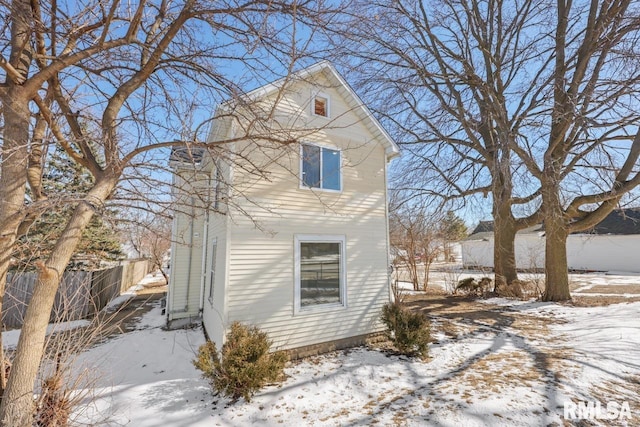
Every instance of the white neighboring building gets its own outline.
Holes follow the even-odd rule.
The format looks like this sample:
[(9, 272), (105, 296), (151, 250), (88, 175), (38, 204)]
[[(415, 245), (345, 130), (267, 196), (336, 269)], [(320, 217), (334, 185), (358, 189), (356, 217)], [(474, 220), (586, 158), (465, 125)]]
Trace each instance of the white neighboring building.
[[(640, 208), (616, 209), (589, 232), (568, 235), (567, 244), (568, 266), (570, 270), (585, 271), (608, 271), (640, 273)], [(472, 234), (462, 241), (463, 267), (493, 268), (493, 251), (494, 247), (493, 230), (493, 221), (481, 221)], [(543, 226), (538, 225), (518, 232), (516, 239), (516, 264), (518, 269), (544, 269), (545, 232)]]
[[(387, 163), (399, 153), (397, 146), (358, 97), (330, 63), (322, 62), (300, 72), (287, 83), (287, 91), (280, 91), (282, 80), (249, 93), (247, 97), (275, 107), (275, 126), (319, 129), (306, 134), (299, 144), (286, 146), (242, 140), (229, 147), (230, 152), (241, 153), (245, 160), (264, 169), (268, 178), (249, 173), (250, 168), (239, 167), (240, 156), (232, 163), (196, 151), (196, 165), (179, 161), (185, 154), (174, 150), (172, 161), (176, 186), (185, 190), (174, 193), (175, 199), (195, 205), (190, 211), (175, 212), (170, 282), (167, 300), (168, 323), (174, 324), (201, 319), (210, 338), (220, 349), (227, 329), (234, 320), (256, 325), (268, 333), (276, 348), (310, 352), (362, 342), (367, 335), (383, 330), (379, 319), (381, 307), (390, 300), (388, 265)], [(236, 128), (226, 119), (217, 119), (211, 131), (210, 142), (232, 139)], [(216, 202), (212, 211), (198, 207), (198, 199), (214, 198)]]

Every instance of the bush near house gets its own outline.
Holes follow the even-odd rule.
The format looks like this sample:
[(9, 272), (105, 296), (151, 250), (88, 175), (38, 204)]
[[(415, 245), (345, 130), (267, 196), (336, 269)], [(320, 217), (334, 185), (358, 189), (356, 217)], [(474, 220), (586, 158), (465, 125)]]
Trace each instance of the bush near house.
[(205, 378), (209, 379), (216, 391), (235, 400), (243, 397), (248, 401), (262, 387), (283, 377), (283, 370), (288, 356), (283, 352), (268, 353), (271, 343), (268, 339), (267, 334), (255, 326), (247, 326), (235, 321), (231, 326), (219, 356), (215, 343), (207, 342), (199, 348), (198, 356), (193, 362), (197, 369), (201, 370)]
[(428, 319), (421, 313), (414, 312), (404, 307), (399, 302), (393, 302), (383, 306), (381, 318), (387, 329), (387, 335), (399, 352), (409, 356), (416, 356), (425, 359), (428, 353), (428, 344), (430, 337), (430, 325)]

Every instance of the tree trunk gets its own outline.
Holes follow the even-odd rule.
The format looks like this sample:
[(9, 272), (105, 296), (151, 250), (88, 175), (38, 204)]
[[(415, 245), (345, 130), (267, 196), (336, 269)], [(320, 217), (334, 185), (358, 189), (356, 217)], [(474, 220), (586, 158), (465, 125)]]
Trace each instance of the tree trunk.
[[(30, 97), (20, 85), (28, 74), (32, 59), (32, 53), (30, 48), (32, 16), (31, 11), (31, 4), (29, 0), (13, 0), (11, 4), (10, 24), (11, 28), (11, 48), (9, 63), (15, 72), (11, 77), (6, 72), (5, 89), (0, 100), (4, 127), (0, 138), (2, 147), (0, 162), (0, 314), (6, 287), (7, 272), (11, 266), (11, 257), (19, 226), (22, 220), (27, 178), (30, 110), (29, 106)], [(5, 376), (4, 356), (0, 331), (0, 395), (4, 394)]]
[[(517, 273), (515, 251), (516, 222), (511, 210), (513, 187), (511, 169), (510, 151), (503, 146), (500, 150), (495, 150), (491, 164), (492, 172), (492, 193), (493, 203), (492, 210), (494, 221), (494, 271), (495, 275), (494, 286), (494, 292), (498, 292), (501, 287), (503, 288), (518, 278)], [(492, 139), (487, 135), (487, 140)]]
[(518, 279), (517, 273), (515, 253), (515, 244), (516, 230), (513, 218), (503, 217), (497, 216), (494, 221), (494, 269), (495, 277), (494, 292)]
[[(39, 271), (33, 295), (26, 312), (10, 375), (0, 409), (0, 417), (3, 426), (28, 427), (32, 425), (34, 405), (33, 390), (44, 349), (47, 325), (62, 275), (82, 236), (82, 232), (89, 223), (94, 212), (92, 206), (86, 202), (82, 202), (77, 207), (59, 239), (46, 263), (39, 266)], [(115, 187), (116, 180), (105, 180), (97, 183), (87, 196), (86, 200), (90, 200), (94, 203), (102, 203)]]
[[(494, 228), (494, 271), (495, 275), (494, 288), (494, 292), (518, 279), (516, 266), (515, 247), (515, 239), (517, 230), (515, 220), (511, 211), (511, 205), (510, 201), (512, 189), (511, 190), (510, 176), (506, 171), (495, 176), (493, 180), (493, 206)], [(509, 165), (505, 165), (503, 169), (511, 167)]]
[(571, 299), (569, 288), (567, 253), (567, 246), (568, 229), (559, 195), (559, 187), (549, 184), (543, 193), (544, 219), (546, 240), (545, 245), (545, 291), (542, 297), (543, 301), (563, 301)]
[[(0, 313), (2, 312), (3, 300), (6, 288), (7, 273), (11, 265), (11, 259), (18, 229), (23, 217), (22, 210), (24, 205), (27, 176), (28, 143), (29, 133), (29, 114), (28, 101), (23, 94), (21, 88), (13, 86), (2, 98), (4, 125), (1, 162), (0, 169)], [(0, 334), (0, 395), (4, 394), (4, 388), (6, 384), (2, 339)]]
[(433, 261), (431, 255), (427, 255), (425, 250), (425, 254), (424, 267), (425, 269), (423, 279), (424, 279), (423, 284), (423, 288), (422, 290), (426, 292), (428, 287), (430, 272), (430, 268)]

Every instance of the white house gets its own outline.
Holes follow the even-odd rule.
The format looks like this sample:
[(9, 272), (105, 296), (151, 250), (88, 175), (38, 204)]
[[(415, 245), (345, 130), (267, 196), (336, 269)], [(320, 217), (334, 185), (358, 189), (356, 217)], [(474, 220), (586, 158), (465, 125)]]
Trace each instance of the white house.
[[(299, 354), (361, 342), (368, 335), (382, 330), (379, 318), (382, 305), (389, 301), (388, 264), (387, 163), (399, 154), (398, 147), (330, 62), (322, 62), (301, 71), (291, 78), (273, 83), (249, 93), (244, 99), (270, 113), (265, 136), (257, 135), (265, 129), (254, 125), (255, 111), (242, 107), (231, 114), (232, 106), (224, 105), (219, 109), (209, 137), (210, 142), (235, 140), (222, 146), (215, 159), (200, 150), (173, 150), (171, 162), (174, 169), (175, 197), (181, 207), (175, 212), (170, 280), (167, 302), (168, 323), (173, 325), (200, 318), (209, 337), (220, 347), (227, 329), (234, 320), (256, 325), (268, 333), (277, 349), (297, 349)], [(270, 141), (267, 135), (284, 135), (288, 130), (296, 143), (286, 144)], [(240, 137), (248, 128), (250, 136)]]
[[(640, 273), (640, 212), (640, 208), (615, 209), (599, 224), (587, 232), (571, 234), (567, 240), (568, 269), (580, 271), (610, 271)], [(492, 221), (481, 221), (472, 234), (462, 242), (462, 250), (463, 266), (468, 267), (493, 268), (493, 250), (494, 246)], [(518, 232), (515, 240), (516, 264), (518, 269), (543, 269), (545, 260), (545, 231), (541, 224)]]

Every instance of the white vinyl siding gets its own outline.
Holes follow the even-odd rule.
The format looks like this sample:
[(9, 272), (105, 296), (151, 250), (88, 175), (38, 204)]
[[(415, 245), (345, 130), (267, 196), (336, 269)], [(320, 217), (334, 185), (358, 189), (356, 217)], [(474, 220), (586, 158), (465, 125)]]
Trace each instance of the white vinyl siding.
[(198, 316), (201, 296), (203, 246), (205, 215), (202, 202), (208, 193), (209, 177), (208, 173), (204, 171), (195, 171), (186, 169), (178, 172), (173, 178), (174, 188), (174, 201), (176, 208), (174, 214), (174, 221), (172, 233), (172, 253), (169, 290), (168, 295), (168, 319), (172, 320)]
[[(332, 120), (312, 114), (309, 94), (312, 90), (308, 83), (300, 82), (289, 90), (279, 105), (275, 116), (283, 121), (283, 126), (316, 127), (318, 132), (304, 134), (305, 143), (339, 151), (341, 159), (341, 191), (320, 191), (314, 188), (301, 188), (301, 150), (299, 145), (270, 145), (261, 141), (259, 150), (253, 141), (236, 142), (234, 147), (238, 161), (246, 156), (247, 164), (233, 168), (233, 185), (228, 189), (236, 206), (230, 205), (226, 223), (226, 233), (210, 230), (209, 236), (217, 236), (217, 265), (213, 308), (205, 303), (203, 321), (208, 333), (219, 346), (223, 327), (227, 327), (235, 320), (256, 325), (267, 332), (275, 348), (288, 349), (382, 331), (379, 317), (382, 306), (389, 301), (386, 213), (386, 156), (384, 148), (343, 101), (340, 88), (332, 89), (326, 81), (319, 81), (330, 99)], [(347, 305), (328, 310), (295, 311), (295, 236), (309, 234), (344, 236), (344, 301)], [(255, 166), (266, 169), (266, 175), (250, 173)], [(223, 296), (218, 298), (221, 283)]]
[[(227, 303), (228, 249), (229, 229), (228, 225), (229, 219), (228, 215), (212, 213), (209, 222), (209, 234), (213, 239), (211, 240), (210, 253), (215, 252), (215, 256), (211, 257), (215, 264), (207, 267), (207, 273), (210, 278), (212, 286), (210, 291), (213, 295), (213, 298), (204, 304), (202, 315), (207, 334), (212, 341), (214, 341), (219, 349), (223, 345), (225, 329), (228, 325), (227, 318)], [(223, 179), (228, 180), (228, 168), (222, 168), (223, 172)], [(220, 207), (226, 209), (224, 205)]]

